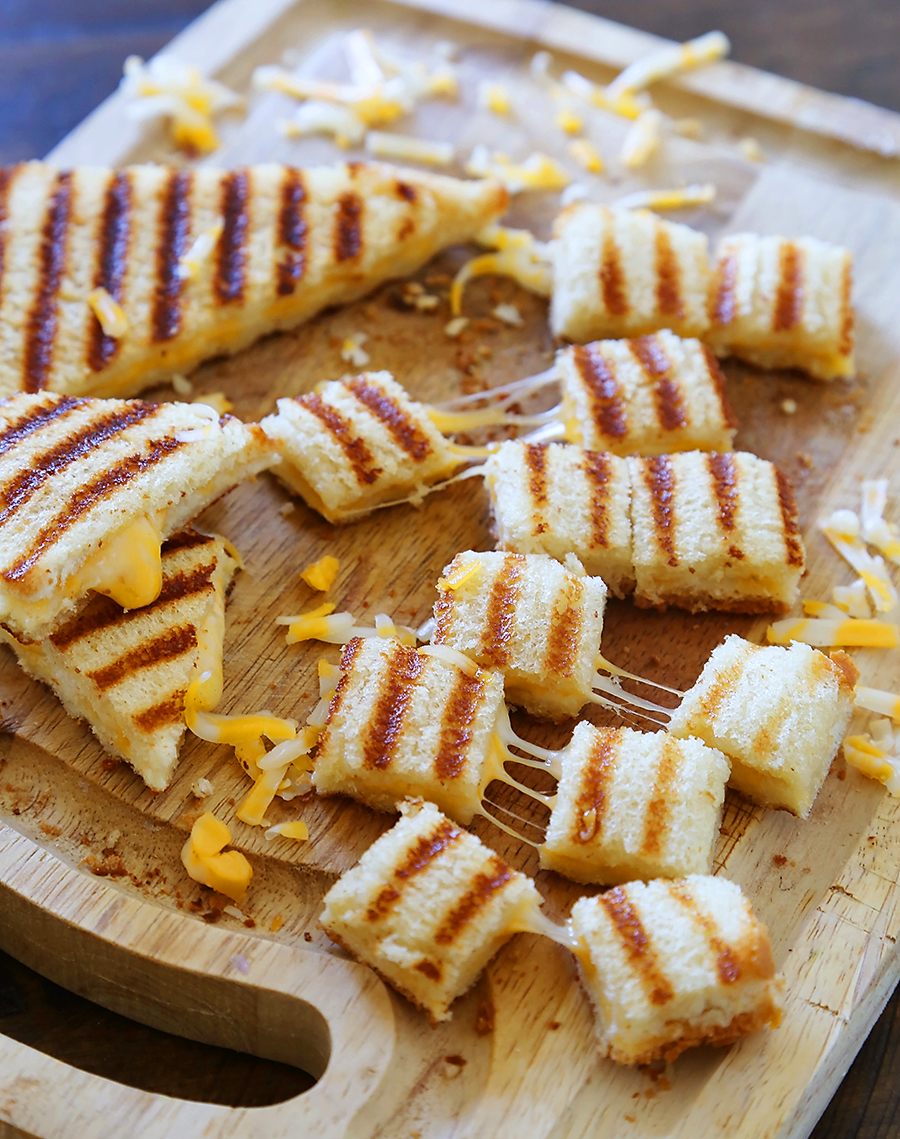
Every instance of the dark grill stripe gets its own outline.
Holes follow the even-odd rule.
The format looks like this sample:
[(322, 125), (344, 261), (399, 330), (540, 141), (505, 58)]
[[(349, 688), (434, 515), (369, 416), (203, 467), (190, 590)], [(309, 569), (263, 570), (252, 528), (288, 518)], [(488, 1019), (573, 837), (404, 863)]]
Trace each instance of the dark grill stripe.
[[(98, 239), (98, 261), (94, 281), (94, 288), (104, 288), (116, 302), (122, 300), (122, 287), (126, 271), (130, 236), (132, 187), (129, 172), (122, 171), (114, 174), (108, 186)], [(92, 323), (88, 351), (88, 365), (94, 371), (100, 371), (117, 353), (120, 341), (106, 335), (95, 315), (91, 314)]]
[(35, 405), (20, 418), (8, 424), (0, 430), (0, 455), (5, 453), (30, 435), (43, 429), (55, 420), (62, 418), (85, 403), (85, 398), (59, 397), (48, 403)]
[(439, 743), (434, 763), (434, 772), (440, 780), (455, 779), (463, 773), (468, 761), (467, 752), (473, 736), (473, 726), (486, 686), (484, 675), (480, 673), (470, 676), (460, 669), (443, 713)]
[(407, 851), (403, 863), (394, 871), (392, 878), (393, 884), (384, 886), (368, 909), (366, 916), (368, 921), (375, 922), (386, 916), (400, 898), (404, 884), (427, 869), (446, 850), (461, 838), (463, 831), (447, 819), (443, 819), (430, 835), (422, 836)]
[(307, 195), (301, 171), (290, 166), (285, 172), (279, 221), (279, 241), (288, 251), (277, 267), (277, 291), (280, 296), (292, 295), (305, 272), (306, 260), (307, 225), (305, 214)]
[(156, 731), (180, 720), (184, 712), (186, 694), (186, 690), (179, 690), (165, 700), (158, 703), (143, 711), (132, 716), (132, 722), (141, 730), (147, 732)]
[(14, 512), (24, 505), (45, 482), (113, 437), (154, 415), (158, 410), (158, 405), (139, 401), (129, 401), (122, 408), (90, 422), (73, 435), (63, 439), (48, 450), (31, 457), (27, 466), (0, 488), (0, 525), (5, 524)]
[(72, 496), (64, 510), (34, 538), (28, 550), (3, 576), (8, 581), (22, 580), (37, 562), (46, 550), (56, 543), (66, 531), (103, 499), (116, 493), (134, 479), (177, 450), (180, 445), (177, 440), (168, 437), (149, 442), (145, 454), (129, 456), (82, 487)]
[(606, 233), (603, 239), (600, 274), (601, 294), (604, 307), (611, 316), (624, 316), (630, 311), (626, 290), (626, 283), (621, 261), (619, 249), (612, 234)]
[(340, 668), (342, 673), (337, 686), (331, 698), (325, 729), (319, 740), (318, 754), (325, 754), (329, 745), (330, 726), (339, 713), (346, 692), (353, 683), (351, 676), (356, 659), (362, 649), (364, 642), (363, 638), (356, 637), (349, 641), (342, 651), (340, 662)]
[(589, 485), (590, 503), (590, 517), (592, 528), (591, 547), (609, 548), (609, 485), (611, 478), (611, 459), (607, 453), (586, 451), (582, 463), (582, 470)]
[(452, 591), (448, 590), (440, 593), (434, 608), (434, 613), (436, 624), (433, 643), (440, 644), (447, 642), (454, 615), (454, 604)]
[(31, 392), (41, 391), (46, 385), (52, 365), (54, 345), (58, 324), (58, 294), (67, 261), (67, 237), (72, 205), (72, 172), (61, 172), (45, 218), (39, 255), (39, 273), (34, 303), (26, 323), (24, 357), (24, 389)]
[(792, 242), (784, 242), (781, 247), (779, 257), (779, 282), (772, 319), (772, 331), (787, 331), (797, 326), (802, 320), (804, 275), (803, 255), (801, 249)]
[(682, 392), (676, 380), (672, 375), (672, 363), (666, 355), (657, 337), (652, 335), (629, 341), (629, 347), (645, 374), (654, 384), (653, 395), (658, 421), (664, 430), (671, 431), (686, 427), (689, 422)]
[(787, 564), (803, 568), (805, 562), (804, 551), (798, 523), (798, 512), (791, 484), (781, 470), (776, 466), (774, 470), (784, 530)]
[(394, 752), (402, 736), (409, 707), (412, 701), (416, 685), (425, 665), (425, 659), (413, 649), (397, 644), (383, 668), (381, 683), (372, 715), (364, 730), (363, 762), (367, 769), (384, 770), (390, 766)]
[(333, 243), (335, 260), (339, 262), (356, 258), (362, 252), (363, 244), (361, 230), (364, 206), (361, 198), (353, 193), (347, 193), (339, 199), (334, 232)]
[(19, 165), (11, 167), (0, 167), (0, 293), (2, 293), (7, 235), (8, 198), (14, 177), (21, 168)]
[(713, 725), (722, 705), (730, 694), (735, 691), (752, 655), (759, 650), (759, 646), (747, 645), (739, 660), (721, 669), (709, 687), (706, 695), (701, 696), (691, 717), (693, 722)]
[(556, 604), (550, 614), (550, 626), (547, 639), (547, 648), (543, 664), (545, 671), (559, 677), (572, 677), (578, 659), (581, 632), (583, 621), (583, 607), (582, 603), (584, 588), (582, 582), (576, 579), (571, 584), (571, 588), (562, 590), (557, 598)]
[(581, 775), (580, 783), (573, 807), (573, 828), (569, 837), (574, 844), (583, 845), (593, 842), (602, 829), (604, 816), (606, 812), (609, 786), (615, 771), (622, 733), (621, 729), (600, 728), (595, 730), (595, 739)]
[(485, 872), (480, 873), (473, 879), (472, 886), (459, 903), (445, 918), (435, 935), (435, 943), (439, 945), (451, 945), (463, 931), (491, 901), (495, 894), (502, 890), (514, 877), (514, 871), (498, 857), (494, 856)]
[(546, 532), (548, 527), (544, 517), (544, 510), (548, 503), (547, 473), (546, 469), (547, 455), (546, 445), (536, 444), (524, 444), (524, 458), (532, 507), (532, 534), (536, 536)]
[(843, 270), (840, 301), (841, 323), (839, 346), (839, 353), (847, 355), (852, 352), (854, 345), (854, 313), (852, 305), (852, 263), (848, 256)]
[(487, 607), (479, 652), (491, 665), (499, 668), (507, 664), (510, 656), (509, 644), (516, 626), (516, 609), (521, 579), (525, 564), (525, 556), (517, 554), (508, 554), (504, 558), (500, 572), (494, 579)]
[(375, 384), (368, 382), (362, 375), (344, 381), (344, 385), (362, 405), (366, 408), (385, 426), (396, 443), (416, 462), (423, 462), (432, 452), (432, 447), (426, 436), (400, 405)]
[(195, 650), (199, 644), (195, 625), (189, 624), (165, 630), (157, 636), (130, 650), (115, 661), (97, 670), (87, 673), (87, 677), (102, 692), (119, 684), (135, 672), (174, 660), (188, 652)]
[(326, 427), (340, 447), (348, 461), (360, 485), (370, 485), (376, 481), (382, 470), (373, 466), (374, 458), (362, 438), (352, 434), (352, 426), (337, 410), (329, 405), (316, 393), (310, 393), (299, 398), (297, 402), (309, 411)]
[(674, 994), (670, 981), (660, 969), (653, 946), (624, 888), (616, 887), (599, 896), (598, 902), (603, 907), (620, 937), (632, 967), (639, 973), (650, 1002), (656, 1005), (664, 1005), (672, 999)]
[(676, 881), (669, 884), (669, 893), (684, 906), (691, 918), (702, 930), (716, 958), (716, 968), (721, 984), (732, 984), (741, 978), (741, 964), (738, 956), (730, 946), (720, 938), (718, 925), (710, 916), (702, 912), (691, 894), (686, 883), (682, 881)]
[(671, 807), (673, 796), (673, 787), (681, 769), (684, 758), (678, 741), (664, 734), (658, 770), (652, 794), (646, 809), (641, 847), (641, 853), (646, 856), (659, 855), (671, 825)]
[(625, 437), (628, 427), (623, 396), (611, 364), (602, 356), (597, 343), (573, 348), (573, 360), (588, 397), (591, 419), (598, 433), (617, 440)]
[(160, 235), (156, 258), (157, 282), (152, 313), (153, 341), (160, 342), (174, 338), (181, 329), (180, 301), (183, 282), (178, 273), (180, 259), (187, 251), (187, 241), (190, 229), (192, 176), (189, 170), (171, 171), (163, 201), (160, 223)]
[(642, 460), (642, 472), (645, 484), (650, 495), (654, 525), (656, 530), (658, 543), (668, 556), (667, 564), (673, 567), (678, 565), (679, 561), (674, 549), (674, 503), (676, 488), (675, 474), (668, 456), (657, 456)]
[(725, 378), (714, 352), (704, 343), (701, 347), (706, 361), (708, 376), (716, 392), (719, 402), (724, 424), (729, 428), (734, 428), (738, 427), (738, 421), (725, 392)]
[(725, 533), (732, 533), (736, 528), (736, 515), (740, 500), (739, 496), (738, 473), (732, 454), (710, 453), (706, 459), (712, 487), (716, 500), (720, 525)]
[(662, 314), (679, 318), (684, 317), (684, 307), (681, 289), (681, 270), (667, 231), (661, 224), (657, 229), (655, 241), (655, 264), (657, 280), (656, 289), (657, 307)]
[(734, 255), (728, 254), (720, 260), (716, 270), (716, 275), (713, 293), (713, 302), (710, 316), (713, 323), (720, 325), (727, 325), (736, 318), (736, 297), (735, 292), (738, 275), (738, 258)]
[(223, 230), (219, 240), (217, 272), (214, 283), (214, 291), (219, 304), (242, 303), (244, 298), (246, 259), (246, 244), (249, 227), (250, 178), (247, 170), (237, 170), (228, 174), (223, 180), (222, 189), (221, 210), (223, 217)]

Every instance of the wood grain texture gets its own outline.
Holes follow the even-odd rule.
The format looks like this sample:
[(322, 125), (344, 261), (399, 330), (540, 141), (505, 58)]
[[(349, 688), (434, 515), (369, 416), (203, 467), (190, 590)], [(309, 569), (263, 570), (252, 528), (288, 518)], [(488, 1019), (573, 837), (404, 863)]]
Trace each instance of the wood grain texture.
[[(791, 1009), (784, 1028), (721, 1054), (698, 1054), (678, 1062), (671, 1092), (595, 1059), (587, 1009), (561, 950), (521, 937), (501, 955), (443, 1035), (433, 1035), (403, 1002), (389, 996), (396, 1032), (393, 1071), (404, 1074), (381, 1083), (350, 1134), (598, 1135), (634, 1133), (799, 1135), (808, 1132), (896, 979), (896, 808), (879, 789), (837, 765), (809, 824), (801, 824), (731, 799), (716, 864), (745, 887), (775, 934), (776, 951), (790, 977)], [(0, 668), (4, 714), (18, 736), (6, 751), (0, 802), (14, 856), (1, 906), (30, 915), (4, 927), (7, 948), (74, 988), (141, 1018), (196, 1034), (198, 1019), (183, 1014), (194, 998), (175, 984), (179, 1008), (160, 1006), (159, 938), (144, 940), (146, 897), (165, 915), (213, 975), (222, 964), (220, 934), (293, 950), (309, 932), (312, 952), (331, 961), (326, 939), (311, 930), (321, 892), (390, 821), (336, 801), (304, 807), (314, 839), (303, 847), (269, 843), (237, 823), (234, 834), (258, 869), (247, 911), (257, 928), (249, 933), (225, 916), (213, 929), (182, 911), (213, 912), (202, 892), (181, 877), (176, 856), (195, 805), (187, 787), (201, 773), (214, 779), (214, 808), (229, 819), (245, 784), (227, 755), (197, 742), (186, 750), (182, 778), (164, 796), (151, 797), (121, 765), (110, 768), (87, 732), (69, 723), (50, 697), (20, 676), (5, 653)], [(729, 392), (743, 424), (738, 445), (779, 460), (799, 483), (802, 514), (808, 526), (819, 507), (854, 504), (858, 470), (896, 475), (898, 284), (890, 250), (900, 238), (896, 173), (880, 160), (713, 105), (701, 93), (673, 88), (659, 93), (667, 110), (702, 113), (713, 136), (702, 147), (680, 139), (651, 172), (658, 184), (701, 167), (723, 189), (719, 211), (686, 219), (704, 227), (804, 233), (849, 243), (857, 253), (862, 337), (860, 383), (823, 389), (788, 374), (766, 377), (748, 368), (729, 367)], [(283, 648), (270, 618), (312, 600), (296, 570), (327, 549), (343, 559), (335, 600), (354, 609), (389, 610), (414, 623), (427, 614), (437, 571), (460, 545), (489, 544), (484, 497), (473, 484), (428, 501), (421, 512), (391, 511), (351, 529), (337, 532), (301, 508), (285, 518), (277, 512), (287, 496), (266, 478), (218, 506), (207, 519), (238, 542), (250, 559), (231, 606), (224, 711), (265, 703), (288, 714), (313, 703), (315, 650)], [(431, 318), (396, 313), (390, 287), (378, 297), (200, 372), (197, 390), (227, 389), (245, 418), (269, 411), (274, 398), (344, 371), (334, 346), (348, 331), (369, 330), (374, 365), (388, 367), (425, 398), (519, 376), (546, 363), (549, 351), (543, 304), (502, 282), (480, 282), (466, 302), (477, 315), (499, 300), (516, 300), (527, 320), (522, 334), (488, 325), (466, 343), (449, 346), (441, 332), (446, 310)], [(307, 5), (299, 6), (231, 62), (227, 39), (200, 29), (186, 42), (240, 87), (252, 62), (272, 60), (285, 43), (316, 49), (311, 65), (324, 75), (337, 65), (331, 29), (365, 21), (408, 44), (445, 34), (477, 45), (480, 55), (466, 82), (488, 67), (514, 73), (532, 49), (500, 34), (416, 17), (399, 33), (393, 5)], [(753, 621), (640, 614), (622, 604), (611, 609), (603, 648), (612, 659), (685, 687), (724, 631), (759, 632)], [(289, 147), (274, 136), (272, 102), (232, 127), (221, 162), (269, 157), (311, 162), (333, 154), (324, 142)], [(94, 1107), (112, 1103), (106, 1085), (47, 1066), (18, 1047), (2, 1070), (86, 1096)], [(205, 1001), (206, 1038), (259, 1050), (260, 1037), (240, 1032), (246, 1005), (223, 988)], [(48, 909), (93, 930), (61, 968), (41, 920)], [(433, 122), (465, 148), (496, 124), (437, 106)], [(813, 535), (806, 596), (820, 596), (842, 571), (822, 541)], [(732, 141), (738, 131), (766, 132), (764, 143), (777, 162), (761, 171), (735, 157)], [(517, 145), (560, 152), (536, 102), (526, 106)], [(126, 935), (118, 924), (109, 935), (94, 901), (112, 888), (116, 907), (141, 900)], [(581, 890), (545, 873), (537, 878), (552, 916), (561, 916)], [(145, 139), (113, 135), (95, 141), (145, 158), (166, 153), (152, 131)], [(132, 989), (114, 983), (106, 954), (131, 935)], [(126, 1101), (153, 1129), (176, 1118), (151, 1098)], [(529, 873), (537, 868), (532, 853), (501, 843), (485, 823), (477, 832)], [(488, 998), (497, 1012), (493, 1035), (480, 1039), (472, 1031), (479, 1003)], [(305, 1097), (291, 1108), (291, 1126), (318, 1121), (317, 1100)], [(518, 220), (545, 227), (550, 203), (522, 202)], [(530, 6), (502, 6), (516, 31), (537, 26)], [(0, 1103), (28, 1131), (36, 1124), (27, 1104), (8, 1098)], [(542, 743), (563, 737), (517, 718), (523, 732)], [(192, 1127), (224, 1117), (191, 1107), (182, 1118)], [(551, 42), (571, 37), (573, 23), (541, 25)], [(449, 1079), (445, 1055), (467, 1057), (461, 1076)], [(583, 42), (586, 57), (610, 47), (600, 34)], [(858, 654), (870, 676), (879, 666), (878, 654)], [(610, 123), (603, 147), (615, 152), (618, 124)], [(796, 417), (779, 413), (787, 395), (800, 405)], [(67, 143), (73, 162), (89, 134)], [(245, 1115), (233, 1113), (227, 1126), (239, 1134)], [(234, 1011), (236, 1025), (223, 1027), (221, 1009)], [(677, 648), (678, 661), (659, 651), (661, 642)], [(277, 935), (269, 932), (279, 913), (287, 920)], [(430, 272), (453, 270), (450, 256)], [(257, 5), (253, 35), (264, 21)]]

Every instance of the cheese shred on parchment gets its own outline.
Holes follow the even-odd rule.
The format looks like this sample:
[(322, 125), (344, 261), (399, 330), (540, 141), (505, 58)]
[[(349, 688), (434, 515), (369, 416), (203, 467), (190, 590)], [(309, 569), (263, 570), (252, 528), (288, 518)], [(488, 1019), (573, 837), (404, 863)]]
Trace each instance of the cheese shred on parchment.
[(453, 282), (450, 293), (451, 311), (455, 317), (461, 314), (463, 293), (466, 283), (475, 277), (490, 274), (510, 277), (525, 288), (539, 295), (549, 296), (552, 289), (552, 269), (549, 244), (537, 241), (530, 231), (490, 225), (476, 237), (479, 244), (493, 248), (497, 251), (473, 258), (461, 267)]

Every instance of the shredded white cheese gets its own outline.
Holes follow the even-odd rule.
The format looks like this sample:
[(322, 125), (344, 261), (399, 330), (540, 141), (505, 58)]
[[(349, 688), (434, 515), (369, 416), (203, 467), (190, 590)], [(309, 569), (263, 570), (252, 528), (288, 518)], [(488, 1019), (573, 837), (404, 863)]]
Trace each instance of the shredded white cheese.
[(428, 165), (439, 166), (448, 165), (454, 161), (455, 149), (451, 143), (429, 141), (404, 135), (380, 131), (369, 131), (365, 137), (365, 148), (376, 157), (406, 161), (413, 161)]
[(362, 346), (368, 339), (368, 333), (356, 333), (343, 340), (340, 354), (342, 359), (355, 367), (364, 368), (370, 363), (371, 357)]
[(571, 176), (559, 163), (542, 152), (534, 152), (521, 163), (516, 163), (507, 155), (501, 152), (491, 152), (485, 144), (479, 144), (474, 148), (465, 169), (473, 177), (498, 179), (512, 195), (527, 190), (562, 190), (571, 182)]
[(844, 742), (844, 755), (847, 762), (867, 776), (882, 782), (893, 797), (900, 797), (900, 731), (893, 729), (887, 719), (870, 723), (868, 733), (850, 736)]
[(646, 164), (661, 145), (663, 117), (658, 109), (652, 108), (642, 112), (629, 129), (623, 141), (620, 153), (620, 162), (629, 169), (635, 169)]
[(523, 319), (516, 305), (509, 303), (500, 303), (491, 310), (493, 316), (503, 323), (512, 327), (522, 327), (524, 323)]
[(661, 210), (669, 210), (694, 207), (708, 204), (716, 198), (716, 186), (710, 182), (702, 184), (693, 184), (677, 189), (672, 189), (637, 191), (616, 199), (612, 204), (617, 208)]
[(461, 312), (463, 291), (467, 282), (476, 277), (488, 274), (509, 276), (525, 288), (542, 296), (549, 296), (552, 290), (552, 265), (549, 244), (538, 242), (530, 231), (491, 225), (477, 235), (479, 244), (494, 248), (497, 252), (485, 254), (474, 258), (461, 267), (452, 284), (450, 296), (452, 314), (458, 316)]
[(221, 236), (224, 226), (221, 220), (198, 235), (185, 255), (180, 258), (176, 271), (178, 276), (182, 279), (192, 279), (197, 277), (204, 266), (209, 260)]
[(655, 82), (721, 59), (730, 52), (730, 42), (721, 31), (714, 31), (682, 44), (666, 46), (636, 61), (623, 70), (606, 89), (606, 96), (612, 104), (628, 96), (633, 96)]
[(88, 303), (97, 319), (105, 335), (114, 339), (120, 339), (127, 333), (129, 326), (127, 315), (119, 304), (105, 288), (99, 287), (92, 290), (88, 295)]

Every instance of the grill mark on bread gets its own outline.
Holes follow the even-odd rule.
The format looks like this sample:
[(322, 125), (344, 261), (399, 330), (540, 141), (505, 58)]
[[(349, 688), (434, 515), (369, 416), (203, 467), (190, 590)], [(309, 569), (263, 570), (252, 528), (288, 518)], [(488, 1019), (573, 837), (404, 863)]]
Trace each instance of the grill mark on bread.
[(638, 973), (651, 1003), (655, 1005), (664, 1005), (673, 998), (674, 994), (670, 981), (661, 970), (656, 959), (655, 951), (649, 937), (643, 927), (636, 911), (623, 887), (615, 887), (598, 898), (620, 937), (631, 964)]
[(654, 384), (653, 395), (658, 421), (663, 428), (670, 431), (688, 426), (689, 421), (684, 403), (683, 394), (677, 382), (671, 375), (672, 364), (655, 334), (629, 341), (630, 348), (645, 374)]
[[(855, 317), (851, 300), (852, 290), (852, 264), (849, 256), (845, 262), (842, 277), (840, 297), (840, 334), (838, 351), (843, 355), (848, 355), (852, 352), (854, 345), (854, 327)], [(2, 265), (0, 265), (0, 273), (2, 273)]]
[(383, 887), (367, 910), (366, 919), (370, 922), (381, 920), (389, 913), (401, 896), (403, 887), (408, 881), (424, 871), (449, 847), (458, 841), (462, 835), (462, 830), (447, 819), (442, 819), (436, 828), (428, 835), (419, 837), (413, 846), (408, 849), (404, 860), (395, 870), (392, 877), (395, 884), (389, 884)]
[(356, 193), (346, 193), (339, 199), (333, 239), (335, 261), (340, 262), (356, 258), (361, 252), (363, 244), (361, 230), (363, 211), (363, 201)]
[(327, 746), (331, 721), (337, 716), (347, 690), (352, 685), (351, 674), (356, 658), (363, 647), (363, 638), (356, 637), (350, 640), (344, 648), (341, 655), (340, 664), (341, 676), (331, 698), (325, 728), (319, 742), (319, 752), (324, 751)]
[(584, 845), (593, 841), (602, 829), (603, 819), (607, 806), (608, 789), (616, 767), (618, 752), (621, 742), (621, 729), (602, 728), (597, 730), (597, 736), (582, 774), (580, 786), (574, 805), (573, 814), (575, 822), (570, 838), (573, 843)]
[(87, 678), (92, 681), (101, 692), (117, 685), (133, 673), (158, 664), (169, 662), (197, 648), (198, 637), (196, 628), (192, 623), (165, 630), (157, 636), (130, 650), (111, 663), (97, 670), (87, 673)]
[(67, 261), (67, 239), (72, 203), (72, 175), (69, 171), (58, 174), (55, 188), (46, 213), (38, 257), (39, 267), (35, 299), (26, 324), (24, 356), (24, 389), (30, 392), (41, 391), (46, 385), (52, 364), (54, 344), (58, 325), (58, 309), (57, 298)]
[(776, 332), (789, 330), (797, 326), (802, 319), (803, 303), (804, 269), (802, 250), (792, 242), (782, 242), (779, 254), (779, 280), (772, 320), (772, 330)]
[[(127, 403), (123, 409), (110, 412), (88, 423), (72, 435), (59, 441), (49, 449), (31, 457), (27, 466), (0, 488), (0, 525), (5, 524), (14, 512), (24, 505), (45, 482), (113, 437), (154, 415), (159, 410), (158, 405), (136, 400)], [(44, 419), (38, 427), (43, 427), (48, 420)]]
[[(121, 171), (114, 174), (107, 188), (103, 214), (100, 226), (98, 263), (93, 287), (105, 289), (116, 303), (121, 301), (123, 283), (127, 268), (131, 226), (132, 187), (129, 171)], [(118, 352), (120, 340), (106, 335), (96, 315), (92, 313), (92, 324), (87, 356), (88, 364), (93, 371), (100, 371)]]
[(543, 664), (545, 671), (560, 677), (572, 677), (578, 658), (579, 645), (584, 613), (583, 597), (584, 587), (580, 580), (574, 579), (567, 588), (561, 589), (551, 615), (547, 639), (547, 649)]
[(473, 736), (472, 728), (485, 687), (484, 677), (480, 672), (471, 677), (460, 669), (443, 712), (440, 736), (434, 764), (434, 771), (438, 778), (444, 780), (454, 779), (463, 773), (468, 761), (467, 751)]
[(732, 253), (721, 258), (717, 267), (710, 317), (714, 324), (727, 325), (737, 316), (736, 288), (738, 277), (738, 257)]
[(148, 733), (159, 730), (169, 724), (179, 721), (184, 713), (186, 690), (180, 689), (165, 700), (158, 703), (139, 713), (132, 716), (132, 722), (140, 729)]
[(178, 271), (181, 257), (186, 253), (191, 216), (190, 198), (193, 180), (191, 171), (181, 170), (170, 173), (162, 205), (159, 242), (156, 255), (156, 268), (157, 282), (152, 313), (153, 341), (160, 342), (174, 338), (181, 329), (180, 301), (183, 283)]
[(386, 428), (396, 443), (416, 462), (423, 462), (432, 452), (432, 447), (426, 436), (400, 405), (377, 385), (367, 382), (363, 375), (344, 381), (344, 385), (362, 405), (370, 411)]
[(700, 344), (706, 362), (708, 375), (713, 385), (718, 399), (723, 420), (726, 426), (732, 429), (738, 427), (738, 421), (727, 397), (725, 389), (725, 378), (714, 352), (705, 344)]
[(436, 625), (433, 643), (438, 644), (444, 643), (448, 637), (454, 614), (454, 603), (450, 590), (441, 592), (435, 606), (434, 610)]
[(326, 427), (345, 455), (360, 485), (372, 485), (381, 473), (381, 469), (373, 466), (374, 459), (363, 439), (352, 434), (351, 424), (334, 408), (328, 404), (316, 393), (310, 393), (299, 398), (297, 402), (307, 409)]
[(698, 711), (692, 719), (700, 719), (713, 724), (727, 696), (736, 689), (748, 660), (761, 646), (747, 645), (742, 647), (742, 656), (740, 660), (722, 669), (705, 695), (700, 697)]
[(307, 194), (301, 170), (291, 167), (287, 167), (282, 187), (281, 208), (279, 218), (279, 236), (281, 244), (289, 250), (277, 267), (277, 293), (281, 296), (292, 295), (304, 274), (306, 266), (306, 248), (308, 229), (305, 213)]
[[(55, 420), (62, 418), (85, 403), (86, 399), (67, 396), (53, 399), (50, 403), (34, 406), (19, 419), (7, 425), (0, 430), (0, 457), (30, 435), (42, 430)], [(0, 501), (2, 501), (2, 492), (0, 492)]]
[(641, 847), (643, 855), (658, 855), (662, 847), (671, 823), (671, 810), (672, 788), (683, 762), (682, 752), (677, 741), (667, 735), (664, 741), (654, 788), (646, 809)]
[(532, 535), (539, 535), (545, 532), (548, 528), (543, 516), (548, 500), (546, 463), (547, 455), (546, 445), (536, 444), (526, 444), (524, 450), (524, 458), (528, 479), (528, 485), (532, 506)]
[(626, 315), (630, 308), (626, 293), (626, 283), (621, 261), (620, 251), (612, 233), (606, 232), (603, 237), (600, 274), (601, 293), (604, 306), (611, 315), (618, 316)]
[(439, 945), (451, 945), (458, 938), (460, 934), (490, 902), (494, 895), (505, 887), (514, 876), (514, 872), (498, 855), (490, 859), (489, 869), (485, 872), (480, 873), (473, 879), (471, 888), (456, 907), (448, 914), (435, 934), (435, 942)]
[(674, 471), (668, 456), (663, 455), (645, 459), (642, 464), (642, 472), (645, 484), (652, 500), (652, 511), (658, 544), (668, 556), (667, 564), (672, 567), (678, 566), (679, 561), (674, 549), (674, 502), (676, 483)]
[(720, 982), (727, 985), (732, 984), (739, 980), (742, 974), (740, 958), (731, 947), (719, 935), (717, 923), (701, 910), (688, 890), (687, 884), (682, 881), (669, 882), (669, 894), (684, 906), (693, 921), (703, 932), (716, 959), (716, 969)]
[(190, 529), (186, 529), (166, 539), (162, 547), (163, 557), (178, 550), (190, 549), (202, 545), (209, 545), (214, 543), (215, 539), (205, 534)]
[(214, 289), (219, 304), (243, 303), (245, 286), (246, 247), (249, 225), (250, 177), (246, 169), (232, 171), (223, 179), (222, 189), (221, 210), (223, 217), (223, 228), (218, 245), (218, 260)]
[(838, 680), (839, 688), (848, 693), (852, 692), (859, 678), (860, 673), (852, 658), (844, 650), (836, 650), (829, 653), (829, 658), (834, 674)]
[(608, 453), (587, 451), (584, 455), (581, 468), (589, 485), (590, 499), (590, 517), (592, 528), (591, 547), (609, 548), (609, 533), (607, 504), (609, 496), (609, 483), (611, 475), (611, 461)]
[(7, 237), (6, 220), (7, 222), (9, 192), (14, 178), (20, 167), (0, 167), (0, 293), (2, 293)]
[(415, 187), (402, 181), (398, 180), (395, 184), (395, 188), (397, 193), (400, 198), (410, 203), (415, 203), (417, 199), (417, 193)]
[(414, 969), (436, 983), (441, 981), (443, 974), (441, 963), (436, 963), (428, 959), (424, 959), (414, 966)]
[(655, 238), (656, 297), (658, 310), (663, 314), (684, 318), (684, 307), (681, 289), (681, 270), (668, 233), (662, 225), (658, 225)]
[(716, 499), (720, 526), (725, 533), (732, 533), (736, 528), (736, 515), (739, 504), (738, 472), (732, 454), (709, 453), (706, 458), (706, 463), (710, 476), (712, 488)]
[(494, 667), (502, 667), (507, 664), (510, 656), (509, 642), (513, 634), (516, 622), (516, 606), (525, 560), (524, 554), (509, 554), (504, 557), (501, 569), (493, 581), (487, 607), (479, 651)]
[(174, 438), (166, 437), (148, 442), (146, 454), (131, 455), (99, 475), (76, 491), (69, 500), (65, 510), (56, 516), (50, 524), (42, 529), (32, 541), (28, 551), (20, 557), (18, 561), (1, 575), (9, 582), (23, 579), (48, 548), (57, 542), (69, 528), (103, 499), (117, 492), (124, 486), (174, 452), (181, 446)]
[(366, 769), (383, 770), (390, 766), (394, 752), (405, 728), (405, 721), (413, 696), (416, 683), (425, 666), (425, 659), (414, 650), (398, 644), (393, 650), (383, 669), (379, 691), (372, 715), (365, 727), (365, 741), (363, 747), (363, 761)]
[(603, 357), (597, 345), (586, 345), (573, 347), (573, 361), (584, 386), (589, 402), (591, 419), (602, 434), (617, 439), (625, 438), (628, 428), (624, 402), (621, 390), (610, 362)]
[(805, 562), (803, 547), (798, 522), (798, 515), (796, 503), (791, 485), (787, 478), (778, 467), (773, 466), (783, 524), (787, 563), (792, 566), (803, 567)]

